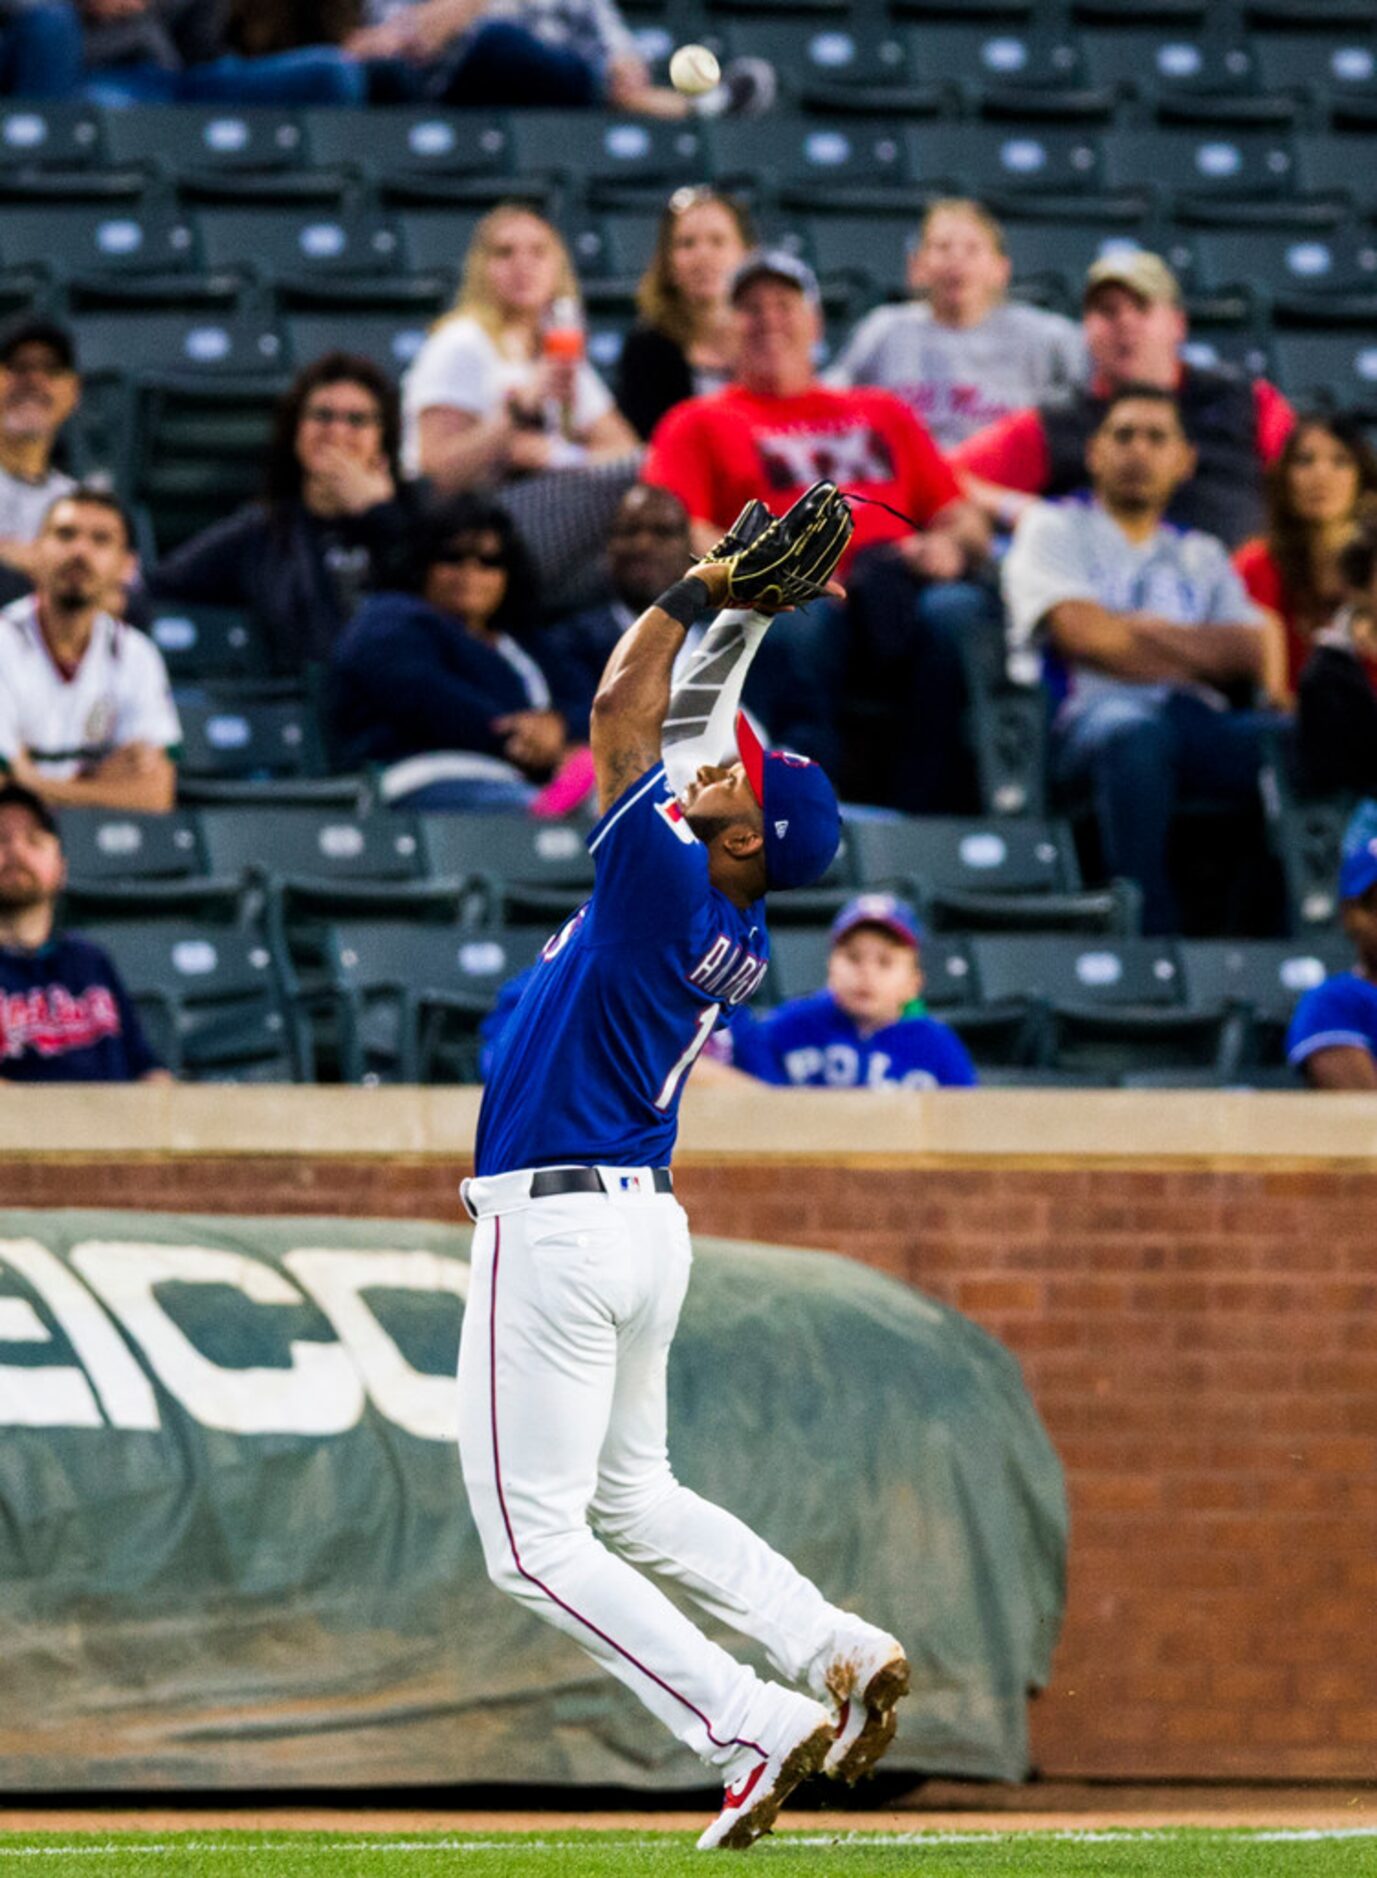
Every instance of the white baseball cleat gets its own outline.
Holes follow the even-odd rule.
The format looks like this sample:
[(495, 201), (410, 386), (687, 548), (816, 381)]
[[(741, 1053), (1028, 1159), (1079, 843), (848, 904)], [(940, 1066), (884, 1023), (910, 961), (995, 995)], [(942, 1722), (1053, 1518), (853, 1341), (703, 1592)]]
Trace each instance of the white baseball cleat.
[(785, 1799), (805, 1779), (820, 1770), (835, 1738), (835, 1725), (825, 1709), (815, 1704), (807, 1705), (814, 1711), (802, 1732), (726, 1788), (721, 1812), (696, 1842), (699, 1850), (723, 1849), (744, 1850), (769, 1831)]
[(897, 1727), (896, 1704), (910, 1691), (910, 1667), (901, 1645), (892, 1637), (876, 1631), (873, 1639), (837, 1654), (825, 1670), (826, 1685), (839, 1705), (835, 1737), (824, 1762), (824, 1773), (852, 1784), (871, 1771), (891, 1744)]

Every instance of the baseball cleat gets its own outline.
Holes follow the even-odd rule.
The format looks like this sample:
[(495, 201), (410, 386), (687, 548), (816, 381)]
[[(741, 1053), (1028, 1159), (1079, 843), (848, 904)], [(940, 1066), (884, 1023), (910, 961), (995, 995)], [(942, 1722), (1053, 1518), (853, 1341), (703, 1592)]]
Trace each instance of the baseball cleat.
[(699, 1850), (721, 1849), (744, 1850), (769, 1831), (785, 1799), (804, 1780), (821, 1769), (835, 1736), (834, 1724), (819, 1707), (817, 1720), (810, 1724), (809, 1731), (753, 1767), (736, 1782), (725, 1789), (722, 1810), (696, 1842)]
[(890, 1746), (897, 1728), (897, 1704), (910, 1690), (910, 1667), (900, 1644), (894, 1638), (878, 1635), (875, 1642), (837, 1656), (826, 1670), (826, 1684), (839, 1705), (835, 1738), (825, 1758), (823, 1772), (852, 1785), (871, 1771)]

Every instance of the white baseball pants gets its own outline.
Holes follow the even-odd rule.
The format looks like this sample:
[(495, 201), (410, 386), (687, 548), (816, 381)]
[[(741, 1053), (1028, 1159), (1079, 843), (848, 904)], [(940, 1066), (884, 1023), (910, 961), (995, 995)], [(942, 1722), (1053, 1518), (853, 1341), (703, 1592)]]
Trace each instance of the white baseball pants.
[(649, 1170), (607, 1169), (614, 1183), (639, 1175), (642, 1190), (530, 1200), (528, 1172), (465, 1182), (464, 1199), (477, 1220), (459, 1363), (459, 1443), (466, 1487), (492, 1582), (564, 1632), (628, 1687), (686, 1745), (730, 1780), (794, 1735), (813, 1709), (795, 1692), (764, 1680), (709, 1639), (638, 1569), (674, 1581), (704, 1610), (760, 1642), (783, 1679), (821, 1689), (820, 1670), (860, 1620), (828, 1604), (814, 1586), (737, 1518), (678, 1484), (668, 1464), (666, 1410), (667, 1360), (693, 1262), (686, 1216), (673, 1196), (652, 1191)]

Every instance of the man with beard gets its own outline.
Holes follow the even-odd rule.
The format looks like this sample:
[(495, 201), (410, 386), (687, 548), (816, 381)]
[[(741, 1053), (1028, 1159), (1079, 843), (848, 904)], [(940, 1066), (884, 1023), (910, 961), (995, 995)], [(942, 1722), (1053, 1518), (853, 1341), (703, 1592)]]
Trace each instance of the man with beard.
[(1109, 402), (1086, 456), (1093, 496), (1034, 506), (1020, 521), (1002, 571), (1015, 656), (1028, 656), (1036, 641), (1047, 640), (1068, 669), (1069, 686), (1054, 727), (1054, 767), (1059, 784), (1092, 791), (1107, 872), (1136, 880), (1143, 890), (1143, 929), (1152, 935), (1177, 931), (1176, 906), (1166, 866), (1167, 838), (1177, 795), (1184, 790), (1245, 804), (1256, 799), (1263, 730), (1276, 719), (1269, 713), (1228, 709), (1223, 688), (1262, 677), (1265, 616), (1251, 601), (1221, 542), (1209, 535), (1168, 525), (1163, 518), (1174, 493), (1195, 471), (1196, 453), (1187, 440), (1174, 394), (1153, 386), (1125, 386)]
[(75, 410), (81, 391), (72, 339), (64, 328), (46, 320), (25, 318), (14, 324), (0, 338), (0, 564), (0, 600), (22, 591), (32, 577), (34, 541), (43, 517), (57, 496), (74, 487), (74, 478), (53, 467), (53, 451), (60, 432)]
[(12, 779), (54, 806), (99, 806), (135, 811), (166, 811), (173, 806), (176, 781), (174, 759), (181, 733), (162, 656), (149, 638), (103, 611), (102, 598), (128, 579), (132, 566), (130, 525), (121, 504), (105, 491), (77, 486), (50, 505), (34, 545), (34, 592), (0, 611), (0, 760)]
[(147, 1042), (135, 1008), (106, 953), (78, 936), (54, 932), (54, 907), (66, 873), (58, 829), (50, 809), (39, 796), (11, 781), (0, 784), (0, 1082), (37, 1082), (169, 1080)]

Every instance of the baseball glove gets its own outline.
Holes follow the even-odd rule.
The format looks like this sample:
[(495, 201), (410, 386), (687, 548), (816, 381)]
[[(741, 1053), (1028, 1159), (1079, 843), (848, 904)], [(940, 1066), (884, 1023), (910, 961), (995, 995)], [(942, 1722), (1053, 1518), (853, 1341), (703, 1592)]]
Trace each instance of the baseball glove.
[(729, 603), (765, 611), (806, 604), (823, 592), (852, 534), (854, 523), (849, 507), (832, 482), (818, 481), (782, 516), (759, 528), (758, 504), (749, 504), (722, 542), (707, 559), (720, 560), (730, 574)]

